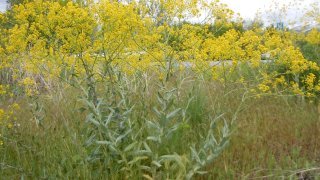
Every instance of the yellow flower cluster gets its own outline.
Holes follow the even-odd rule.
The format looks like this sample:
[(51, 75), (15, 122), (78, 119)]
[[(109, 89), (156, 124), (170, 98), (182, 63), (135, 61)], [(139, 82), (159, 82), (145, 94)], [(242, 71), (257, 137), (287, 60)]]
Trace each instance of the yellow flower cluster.
[[(182, 62), (190, 63), (190, 67), (196, 73), (210, 72), (215, 79), (221, 79), (221, 74), (226, 74), (236, 69), (239, 64), (248, 64), (252, 67), (257, 69), (261, 67), (261, 54), (269, 54), (268, 58), (279, 68), (271, 72), (263, 68), (259, 69), (259, 74), (263, 79), (257, 87), (260, 91), (267, 92), (279, 86), (283, 86), (296, 92), (305, 88), (310, 93), (316, 93), (319, 89), (317, 83), (319, 78), (317, 73), (313, 73), (315, 77), (311, 77), (311, 72), (319, 71), (319, 66), (315, 63), (307, 60), (295, 45), (296, 34), (287, 31), (281, 32), (272, 28), (264, 30), (256, 28), (248, 31), (240, 31), (233, 27), (241, 21), (232, 21), (234, 13), (217, 0), (210, 2), (195, 0), (185, 0), (175, 1), (171, 0), (141, 1), (126, 3), (103, 0), (98, 2), (88, 1), (87, 6), (81, 6), (71, 1), (65, 4), (51, 1), (35, 0), (31, 2), (21, 4), (12, 8), (12, 15), (15, 23), (13, 27), (8, 29), (0, 27), (0, 31), (5, 34), (7, 38), (0, 39), (0, 57), (4, 60), (0, 61), (0, 68), (7, 67), (12, 67), (15, 79), (24, 89), (28, 97), (37, 93), (37, 83), (46, 84), (56, 77), (63, 75), (74, 75), (78, 77), (90, 77), (105, 80), (112, 76), (107, 66), (112, 66), (130, 76), (136, 73), (150, 71), (157, 73), (162, 78), (175, 70), (184, 69)], [(188, 18), (201, 16), (201, 11), (210, 9), (212, 13), (208, 17), (208, 21), (201, 24), (181, 23)], [(319, 31), (313, 29), (304, 39), (310, 43), (319, 44)], [(232, 68), (210, 67), (210, 62), (232, 60)], [(220, 35), (218, 30), (212, 30), (213, 18), (215, 26), (230, 29)], [(7, 21), (7, 15), (0, 14), (0, 23)], [(160, 9), (149, 8), (151, 3)]]
[(3, 95), (5, 95), (7, 93), (8, 85), (4, 86), (6, 85), (1, 85), (0, 83), (0, 96)]
[(29, 77), (27, 77), (23, 79), (20, 82), (20, 84), (24, 89), (27, 96), (31, 96), (36, 94), (37, 92), (36, 86), (36, 82), (32, 79)]
[(310, 90), (314, 88), (314, 84), (316, 79), (316, 77), (313, 73), (309, 73), (305, 79), (305, 82), (307, 86), (307, 89)]
[(307, 34), (306, 39), (306, 41), (312, 44), (319, 45), (320, 45), (320, 33), (317, 29), (313, 29)]

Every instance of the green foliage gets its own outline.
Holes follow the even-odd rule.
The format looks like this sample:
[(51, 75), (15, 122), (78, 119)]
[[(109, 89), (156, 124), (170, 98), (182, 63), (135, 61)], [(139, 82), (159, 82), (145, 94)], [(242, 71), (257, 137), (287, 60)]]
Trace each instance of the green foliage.
[[(96, 104), (85, 96), (83, 99), (85, 107), (88, 111), (87, 120), (91, 127), (88, 129), (89, 135), (86, 145), (90, 155), (88, 160), (93, 163), (100, 162), (104, 164), (104, 170), (109, 178), (113, 178), (117, 173), (119, 177), (132, 178), (146, 176), (154, 178), (184, 178), (191, 179), (194, 175), (207, 173), (204, 168), (211, 164), (221, 153), (225, 148), (229, 141), (229, 137), (230, 133), (228, 124), (226, 121), (222, 124), (218, 122), (222, 115), (218, 116), (213, 119), (209, 118), (207, 122), (194, 119), (190, 122), (190, 118), (198, 116), (196, 111), (201, 111), (201, 109), (196, 109), (190, 112), (189, 107), (182, 106), (177, 102), (178, 96), (176, 88), (171, 89), (160, 84), (155, 96), (148, 97), (157, 100), (152, 104), (145, 104), (152, 108), (141, 117), (135, 116), (139, 104), (146, 102), (132, 101), (129, 91), (132, 87), (132, 83), (127, 82), (125, 77), (117, 76), (117, 83), (111, 85), (109, 81), (102, 85), (104, 88)], [(199, 129), (203, 132), (197, 138), (190, 138), (190, 134), (194, 128)], [(209, 128), (203, 129), (200, 127), (207, 123)], [(87, 90), (83, 88), (85, 94), (90, 94)], [(187, 102), (192, 102), (192, 99), (186, 99)], [(179, 98), (189, 98), (183, 96)]]
[[(66, 88), (52, 90), (37, 99), (38, 104), (42, 107), (46, 115), (43, 119), (42, 126), (37, 126), (32, 109), (28, 104), (28, 100), (23, 98), (19, 101), (23, 108), (16, 113), (17, 119), (13, 131), (6, 130), (1, 133), (5, 144), (0, 147), (0, 172), (3, 178), (17, 179), (22, 178), (35, 179), (39, 178), (102, 179), (113, 179), (166, 178), (193, 177), (193, 179), (236, 179), (266, 176), (277, 178), (294, 178), (298, 172), (305, 171), (313, 177), (320, 173), (316, 170), (319, 145), (316, 138), (320, 135), (317, 112), (313, 104), (298, 105), (294, 97), (264, 97), (256, 99), (248, 99), (241, 107), (241, 113), (237, 114), (237, 126), (229, 126), (225, 124), (224, 120), (230, 125), (230, 121), (241, 103), (242, 93), (233, 89), (242, 89), (241, 86), (229, 84), (227, 88), (216, 84), (190, 81), (176, 85), (159, 86), (156, 82), (147, 85), (142, 82), (152, 82), (152, 76), (135, 80), (122, 79), (115, 90), (108, 89), (112, 86), (98, 86), (99, 102), (96, 106), (89, 102), (82, 92), (74, 88)], [(202, 110), (196, 108), (192, 103), (199, 104), (206, 103)], [(196, 101), (193, 97), (207, 97)], [(202, 120), (194, 119), (201, 113)], [(231, 140), (228, 135), (232, 131)], [(198, 90), (191, 88), (196, 86)]]
[(18, 4), (24, 3), (27, 1), (25, 0), (7, 0), (7, 2), (11, 7), (15, 5), (20, 5)]
[(215, 23), (209, 27), (209, 31), (216, 37), (218, 37), (224, 34), (228, 31), (231, 30), (235, 30), (239, 32), (244, 32), (243, 24), (238, 22), (226, 22), (222, 23)]
[(320, 64), (320, 45), (316, 44), (312, 44), (304, 41), (305, 42), (301, 41), (303, 42), (299, 42), (298, 45), (300, 47), (301, 51), (306, 58), (317, 63), (318, 64)]

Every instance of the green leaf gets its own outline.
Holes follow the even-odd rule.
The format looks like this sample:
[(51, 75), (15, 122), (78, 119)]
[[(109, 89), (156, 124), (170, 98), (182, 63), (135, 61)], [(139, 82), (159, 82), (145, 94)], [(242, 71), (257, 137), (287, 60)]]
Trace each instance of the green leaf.
[(88, 120), (90, 122), (97, 126), (100, 126), (100, 123), (93, 118), (91, 117), (89, 117)]
[(150, 140), (156, 142), (160, 142), (160, 138), (158, 137), (153, 136), (149, 136), (148, 138), (147, 136), (147, 140)]
[(196, 161), (197, 163), (202, 164), (201, 160), (199, 156), (194, 147), (190, 147), (192, 155), (192, 156)]
[(156, 113), (159, 118), (160, 116), (161, 118), (162, 114), (156, 107), (153, 107), (154, 112)]
[(123, 134), (116, 138), (116, 144), (127, 136), (128, 136), (129, 132), (130, 134), (132, 130), (130, 129)]
[(182, 161), (181, 157), (177, 154), (172, 154), (174, 155), (166, 155), (160, 156), (160, 160), (161, 159), (165, 161), (167, 160), (176, 162), (179, 167), (185, 169), (185, 166)]
[(167, 120), (169, 120), (176, 116), (180, 111), (182, 109), (180, 108), (177, 109), (169, 113), (166, 117)]
[(146, 142), (143, 142), (144, 148), (145, 146), (146, 151), (151, 152), (153, 151), (151, 149)]
[(108, 145), (112, 143), (108, 141), (107, 141), (96, 141), (97, 144), (104, 145)]
[(129, 165), (134, 164), (139, 161), (144, 160), (149, 158), (146, 156), (141, 156), (139, 157), (140, 156), (136, 157), (132, 160), (129, 162), (128, 163)]
[(138, 142), (134, 142), (132, 143), (125, 148), (124, 151), (125, 152), (127, 152), (131, 150), (136, 146)]
[(158, 167), (159, 168), (162, 166), (159, 162), (155, 161), (153, 161), (150, 163)]

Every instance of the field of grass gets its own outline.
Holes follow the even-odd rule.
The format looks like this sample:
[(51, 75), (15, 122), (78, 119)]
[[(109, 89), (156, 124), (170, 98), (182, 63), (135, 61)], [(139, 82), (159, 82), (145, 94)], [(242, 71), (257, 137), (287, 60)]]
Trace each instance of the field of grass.
[[(169, 153), (184, 157), (188, 155), (191, 146), (199, 147), (199, 142), (203, 142), (213, 119), (217, 119), (217, 126), (214, 132), (218, 142), (222, 135), (222, 129), (228, 125), (228, 141), (221, 154), (204, 166), (202, 170), (208, 172), (202, 175), (198, 174), (192, 176), (196, 179), (298, 179), (299, 175), (304, 178), (320, 176), (320, 142), (318, 138), (320, 134), (320, 122), (316, 104), (307, 100), (303, 101), (297, 97), (274, 95), (256, 97), (249, 94), (241, 84), (231, 83), (222, 84), (218, 82), (197, 77), (183, 75), (172, 79), (168, 82), (162, 83), (151, 76), (145, 76), (135, 79), (128, 79), (124, 78), (113, 84), (114, 90), (102, 84), (98, 86), (99, 99), (120, 113), (125, 111), (128, 106), (131, 112), (124, 116), (130, 121), (129, 126), (134, 132), (130, 138), (142, 139), (149, 133), (150, 127), (145, 127), (148, 120), (153, 121), (157, 119), (157, 111), (175, 111), (171, 109), (181, 108), (168, 124), (162, 131), (173, 130), (170, 136), (163, 135), (160, 144), (148, 143), (153, 153), (152, 158)], [(118, 159), (106, 161), (111, 155), (110, 150), (102, 145), (96, 146), (89, 142), (91, 138), (98, 138), (92, 134), (98, 133), (105, 138), (109, 137), (93, 127), (87, 116), (91, 112), (88, 103), (84, 102), (80, 91), (72, 87), (57, 86), (32, 100), (25, 97), (18, 99), (22, 108), (15, 115), (17, 119), (13, 128), (2, 132), (6, 144), (0, 147), (0, 173), (2, 178), (7, 179), (103, 179), (132, 179), (151, 178), (151, 173), (141, 170), (136, 166), (129, 163), (128, 167), (133, 169), (123, 169)], [(175, 168), (165, 163), (154, 172), (157, 177), (178, 178), (181, 169), (169, 171), (164, 168)], [(138, 164), (149, 164), (143, 157)], [(107, 109), (101, 108), (101, 112), (110, 113)], [(129, 143), (121, 142), (120, 149)], [(118, 128), (113, 125), (109, 127), (111, 131)], [(162, 109), (161, 105), (170, 106)], [(172, 128), (176, 122), (178, 127)], [(168, 91), (173, 95), (167, 96)]]

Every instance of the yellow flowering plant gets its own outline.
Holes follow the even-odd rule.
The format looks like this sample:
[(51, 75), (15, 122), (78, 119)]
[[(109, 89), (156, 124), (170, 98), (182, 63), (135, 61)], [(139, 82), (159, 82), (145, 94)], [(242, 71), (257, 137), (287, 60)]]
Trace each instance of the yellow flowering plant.
[[(202, 1), (143, 1), (128, 3), (101, 1), (97, 3), (89, 1), (85, 6), (71, 2), (64, 3), (36, 0), (31, 2), (18, 5), (13, 7), (12, 11), (15, 23), (12, 28), (0, 30), (7, 33), (8, 37), (3, 39), (0, 54), (11, 54), (4, 58), (7, 66), (16, 66), (14, 73), (15, 79), (28, 89), (39, 88), (38, 83), (47, 86), (54, 82), (54, 78), (71, 75), (83, 78), (94, 94), (94, 82), (114, 79), (114, 68), (129, 75), (139, 72), (153, 71), (167, 81), (184, 62), (190, 63), (193, 71), (197, 74), (211, 71), (213, 77), (223, 76), (227, 70), (229, 74), (236, 69), (238, 64), (248, 64), (257, 69), (261, 68), (261, 55), (266, 53), (278, 68), (272, 72), (261, 72), (270, 74), (268, 78), (280, 78), (275, 73), (285, 77), (285, 83), (289, 86), (291, 81), (297, 82), (302, 89), (309, 73), (313, 73), (318, 79), (318, 65), (308, 61), (295, 45), (293, 33), (287, 31), (281, 32), (272, 28), (264, 30), (257, 28), (247, 31), (237, 30), (236, 25), (241, 19), (232, 20), (236, 15), (218, 0), (210, 3)], [(203, 10), (210, 12), (203, 23), (198, 25), (184, 22), (189, 18), (200, 17)], [(224, 61), (231, 60), (233, 68), (222, 70), (217, 67), (211, 68), (212, 61)], [(304, 37), (307, 42), (317, 44), (319, 34), (318, 30), (313, 30)], [(220, 33), (210, 27), (211, 22), (215, 22), (215, 27), (224, 26), (227, 30)], [(267, 83), (263, 82), (258, 89), (266, 89)], [(6, 15), (1, 15), (1, 21), (6, 22)], [(38, 90), (25, 90), (28, 95)], [(266, 78), (265, 74), (261, 77)], [(270, 87), (276, 87), (269, 84)]]
[[(90, 153), (90, 163), (104, 157), (103, 167), (109, 171), (125, 174), (122, 178), (130, 179), (138, 172), (149, 178), (190, 179), (196, 174), (200, 174), (221, 152), (227, 144), (230, 134), (227, 120), (216, 127), (217, 119), (228, 119), (232, 114), (228, 111), (212, 119), (210, 114), (205, 119), (212, 120), (210, 124), (190, 123), (189, 119), (199, 117), (189, 117), (189, 110), (201, 111), (206, 108), (205, 100), (197, 99), (198, 92), (192, 90), (189, 94), (181, 89), (189, 86), (188, 80), (211, 85), (206, 87), (221, 89), (222, 93), (217, 95), (217, 108), (220, 108), (218, 96), (228, 99), (235, 91), (243, 96), (239, 106), (231, 120), (231, 126), (247, 97), (275, 94), (280, 95), (287, 94), (314, 98), (320, 95), (320, 68), (317, 60), (306, 56), (303, 48), (299, 47), (300, 42), (307, 43), (313, 47), (319, 46), (319, 31), (315, 29), (304, 34), (253, 25), (252, 29), (247, 30), (243, 28), (242, 19), (219, 0), (210, 1), (196, 0), (162, 0), (116, 1), (103, 0), (97, 1), (56, 1), (34, 0), (15, 5), (9, 12), (0, 14), (0, 126), (4, 131), (14, 126), (15, 113), (20, 106), (10, 101), (17, 99), (27, 100), (30, 106), (28, 110), (36, 124), (43, 127), (47, 113), (40, 101), (55, 93), (56, 89), (64, 91), (72, 85), (72, 95), (83, 102), (79, 119), (86, 115), (88, 136), (84, 150), (86, 155)], [(199, 124), (204, 127), (195, 145), (187, 153), (171, 152), (172, 148), (168, 146), (173, 138), (181, 139), (180, 136), (193, 136), (192, 131), (183, 131)], [(202, 21), (196, 23), (192, 20), (202, 18), (204, 12), (206, 16)], [(312, 11), (308, 14), (316, 19), (318, 15)], [(138, 105), (144, 112), (134, 112)], [(78, 100), (74, 106), (69, 108), (78, 108)], [(214, 138), (217, 132), (222, 138)], [(193, 143), (194, 136), (187, 141)], [(185, 101), (181, 101), (185, 96), (189, 98)], [(211, 89), (203, 91), (210, 93)], [(207, 93), (202, 98), (206, 99)], [(163, 152), (157, 151), (162, 148)]]

